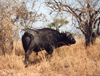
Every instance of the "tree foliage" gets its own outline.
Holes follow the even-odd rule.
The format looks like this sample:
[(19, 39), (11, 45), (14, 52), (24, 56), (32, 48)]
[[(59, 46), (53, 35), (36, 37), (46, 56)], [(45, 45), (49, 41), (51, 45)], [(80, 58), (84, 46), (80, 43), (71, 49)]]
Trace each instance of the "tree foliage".
[(6, 52), (10, 52), (10, 49), (12, 52), (13, 48), (13, 42), (16, 36), (17, 37), (19, 36), (15, 34), (19, 34), (17, 32), (20, 28), (20, 30), (24, 28), (27, 28), (32, 27), (31, 25), (36, 21), (37, 21), (41, 18), (39, 17), (44, 15), (36, 13), (39, 11), (34, 10), (35, 8), (34, 9), (35, 3), (37, 1), (33, 0), (31, 2), (32, 6), (30, 7), (33, 9), (29, 10), (27, 7), (27, 5), (28, 1), (24, 0), (25, 1), (15, 0), (0, 0), (0, 46), (2, 51), (0, 51), (0, 53), (3, 52), (4, 56)]
[(58, 31), (60, 30), (58, 29), (64, 25), (70, 23), (66, 20), (62, 19), (56, 19), (52, 20), (55, 21), (47, 25), (48, 28), (54, 28)]
[[(1, 55), (3, 53), (5, 56), (5, 53), (10, 53), (12, 51), (13, 47), (13, 31), (12, 27), (13, 25), (10, 20), (10, 15), (8, 11), (7, 12), (7, 7), (4, 6), (5, 3), (1, 2), (0, 3), (0, 7), (1, 5), (0, 10), (1, 10), (0, 13), (0, 49), (1, 47), (0, 51)], [(8, 50), (9, 50), (9, 51), (8, 52)]]
[[(100, 21), (100, 0), (77, 0), (73, 1), (74, 3), (71, 2), (66, 0), (50, 0), (46, 2), (47, 7), (51, 8), (51, 13), (54, 12), (59, 12), (64, 13), (62, 12), (70, 13), (72, 16), (73, 21), (73, 25), (78, 29), (80, 29), (83, 34), (84, 34), (86, 42), (86, 46), (90, 45), (92, 42), (93, 38), (92, 36), (94, 29), (97, 29), (98, 31), (96, 34), (97, 36), (99, 31)], [(76, 23), (77, 21), (78, 25), (77, 27)]]

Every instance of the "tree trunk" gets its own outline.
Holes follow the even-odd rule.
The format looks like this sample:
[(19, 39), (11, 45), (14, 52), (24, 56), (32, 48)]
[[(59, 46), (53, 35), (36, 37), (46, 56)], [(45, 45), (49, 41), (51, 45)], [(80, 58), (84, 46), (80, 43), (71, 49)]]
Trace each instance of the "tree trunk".
[(86, 26), (86, 27), (85, 40), (86, 47), (91, 45), (92, 43), (93, 45), (96, 39), (96, 35), (92, 30), (92, 26), (90, 22), (89, 26)]
[(92, 38), (91, 36), (91, 32), (90, 34), (89, 30), (87, 34), (85, 34), (85, 41), (86, 47), (89, 46), (90, 46)]
[(90, 24), (86, 26), (85, 37), (85, 41), (86, 47), (91, 45), (92, 39), (92, 28), (91, 24)]
[(94, 31), (92, 34), (92, 39), (91, 43), (94, 44), (96, 40), (97, 35)]

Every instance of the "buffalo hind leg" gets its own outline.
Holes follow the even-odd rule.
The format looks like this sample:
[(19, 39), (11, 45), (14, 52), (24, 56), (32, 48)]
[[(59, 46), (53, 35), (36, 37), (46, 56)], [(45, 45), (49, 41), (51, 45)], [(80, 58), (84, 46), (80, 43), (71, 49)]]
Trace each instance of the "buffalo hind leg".
[(25, 53), (25, 61), (24, 64), (25, 62), (25, 67), (29, 67), (28, 66), (29, 55), (32, 53), (32, 49), (31, 49), (26, 52)]

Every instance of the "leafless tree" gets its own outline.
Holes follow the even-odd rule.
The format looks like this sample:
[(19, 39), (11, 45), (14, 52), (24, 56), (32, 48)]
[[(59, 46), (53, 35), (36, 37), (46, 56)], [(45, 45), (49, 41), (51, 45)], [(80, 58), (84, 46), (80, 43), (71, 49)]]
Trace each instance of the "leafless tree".
[(86, 46), (90, 45), (92, 43), (93, 39), (92, 34), (93, 36), (94, 29), (97, 29), (96, 35), (100, 34), (99, 33), (100, 19), (100, 0), (75, 0), (75, 1), (73, 0), (73, 3), (72, 1), (64, 0), (50, 0), (46, 2), (45, 1), (46, 6), (50, 8), (52, 14), (52, 12), (64, 12), (69, 13), (71, 14), (73, 18), (72, 18), (74, 23), (76, 22), (78, 23), (78, 27), (77, 25), (73, 25), (78, 29), (80, 29), (83, 34), (84, 34), (86, 43)]

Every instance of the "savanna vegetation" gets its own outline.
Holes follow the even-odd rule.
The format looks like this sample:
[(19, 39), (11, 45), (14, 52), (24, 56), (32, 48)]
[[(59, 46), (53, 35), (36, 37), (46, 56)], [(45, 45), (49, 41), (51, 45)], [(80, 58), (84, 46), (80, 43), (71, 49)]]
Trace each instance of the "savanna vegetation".
[(3, 76), (96, 76), (100, 75), (100, 46), (99, 48), (100, 43), (100, 39), (98, 38), (97, 37), (95, 45), (92, 45), (86, 49), (85, 50), (84, 43), (85, 39), (79, 39), (75, 40), (78, 42), (76, 44), (69, 46), (65, 46), (55, 49), (54, 50), (52, 57), (47, 55), (47, 54), (44, 50), (38, 53), (40, 54), (37, 57), (36, 54), (33, 52), (30, 56), (29, 61), (30, 63), (28, 67), (26, 69), (24, 63), (24, 51), (21, 42), (14, 42), (15, 47), (15, 51), (10, 54), (6, 54), (5, 56), (1, 55), (0, 56), (0, 75)]
[[(100, 1), (98, 0), (77, 0), (72, 2), (65, 0), (66, 1), (60, 0), (49, 0), (42, 2), (44, 3), (34, 0), (0, 0), (0, 76), (99, 76), (100, 74), (100, 46), (99, 48), (100, 43), (100, 39), (99, 35), (100, 35), (99, 31), (100, 21), (100, 4), (99, 6)], [(47, 54), (45, 50), (41, 51), (37, 57), (34, 52), (30, 55), (29, 60), (29, 65), (26, 69), (24, 64), (25, 54), (24, 49), (23, 49), (20, 37), (21, 36), (20, 31), (22, 32), (24, 28), (25, 29), (31, 28), (34, 29), (35, 22), (39, 22), (37, 21), (41, 21), (45, 24), (48, 24), (44, 27), (54, 28), (59, 31), (61, 29), (58, 29), (64, 25), (66, 25), (72, 21), (72, 25), (74, 26), (81, 31), (84, 36), (85, 37), (81, 36), (80, 38), (80, 33), (75, 31), (74, 31), (73, 35), (75, 36), (78, 35), (78, 38), (76, 38), (76, 44), (75, 44), (68, 46), (63, 46), (54, 50), (52, 56)], [(50, 23), (48, 19), (49, 19), (44, 13), (40, 13), (39, 9), (40, 9), (42, 4), (44, 4), (47, 9), (49, 14), (52, 18), (53, 22)], [(70, 21), (67, 20), (68, 16), (72, 18), (72, 20)], [(38, 2), (40, 4), (38, 8), (37, 6)]]

